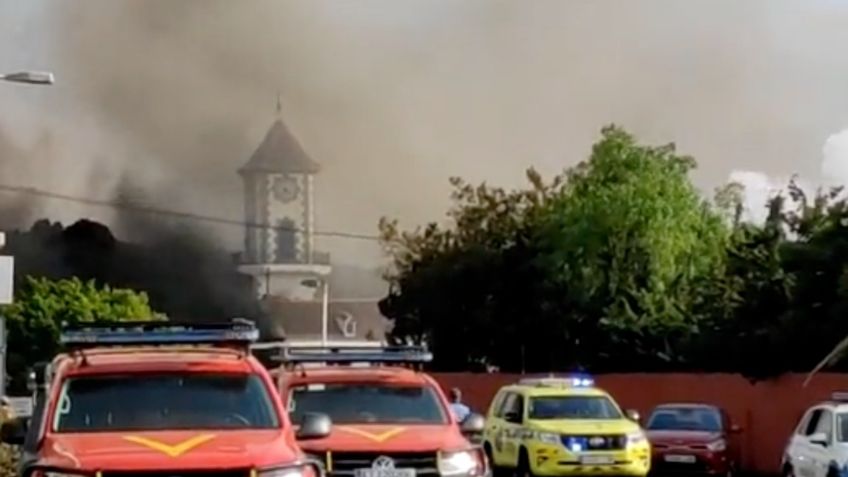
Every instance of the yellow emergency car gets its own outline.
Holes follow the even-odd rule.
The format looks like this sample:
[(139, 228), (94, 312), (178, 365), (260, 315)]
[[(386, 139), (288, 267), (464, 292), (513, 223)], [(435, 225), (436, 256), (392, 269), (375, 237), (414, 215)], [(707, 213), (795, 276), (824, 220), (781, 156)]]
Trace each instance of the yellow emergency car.
[(650, 445), (638, 422), (638, 416), (633, 412), (624, 413), (612, 397), (600, 388), (595, 387), (593, 380), (586, 376), (527, 378), (499, 389), (490, 406), (483, 438), (485, 450), (496, 473), (501, 475), (514, 470), (519, 477), (538, 476), (605, 476), (612, 475), (642, 477), (648, 474), (651, 460)]

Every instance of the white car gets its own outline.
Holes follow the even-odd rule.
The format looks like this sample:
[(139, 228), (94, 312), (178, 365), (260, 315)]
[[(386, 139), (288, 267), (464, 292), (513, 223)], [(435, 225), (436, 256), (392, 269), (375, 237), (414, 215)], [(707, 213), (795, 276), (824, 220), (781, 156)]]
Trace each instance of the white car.
[(782, 459), (782, 476), (787, 477), (841, 477), (848, 472), (848, 392), (833, 393), (832, 399), (813, 406), (805, 412), (789, 440)]

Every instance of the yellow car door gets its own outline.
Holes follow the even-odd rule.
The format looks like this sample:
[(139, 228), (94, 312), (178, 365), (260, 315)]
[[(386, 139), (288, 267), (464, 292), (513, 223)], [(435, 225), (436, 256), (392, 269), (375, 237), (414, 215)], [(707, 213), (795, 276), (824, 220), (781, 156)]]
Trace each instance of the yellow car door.
[(504, 403), (503, 410), (502, 419), (504, 423), (502, 430), (502, 448), (500, 465), (507, 467), (514, 468), (518, 466), (519, 449), (521, 448), (523, 432), (523, 419), (524, 401), (523, 396), (519, 393), (514, 392), (509, 394)]
[(501, 391), (496, 394), (489, 408), (486, 421), (486, 427), (484, 433), (484, 440), (487, 450), (490, 452), (489, 457), (492, 465), (504, 466), (503, 447), (504, 442), (503, 438), (506, 423), (503, 419), (503, 408), (509, 392)]

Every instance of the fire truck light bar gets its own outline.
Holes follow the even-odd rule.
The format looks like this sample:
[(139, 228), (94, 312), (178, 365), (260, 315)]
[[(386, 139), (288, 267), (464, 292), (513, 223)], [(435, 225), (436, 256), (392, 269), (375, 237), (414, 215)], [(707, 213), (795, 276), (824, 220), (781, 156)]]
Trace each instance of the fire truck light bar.
[(179, 324), (165, 321), (145, 322), (130, 322), (86, 325), (66, 328), (60, 335), (60, 343), (70, 348), (83, 348), (113, 346), (144, 345), (233, 344), (248, 346), (258, 340), (259, 332), (251, 321), (238, 319), (228, 323), (214, 324)]
[(316, 363), (339, 364), (364, 363), (430, 363), (433, 359), (433, 355), (424, 348), (417, 346), (402, 346), (373, 348), (334, 346), (329, 347), (315, 346), (288, 346), (282, 345), (280, 354), (275, 357), (277, 361), (288, 363)]

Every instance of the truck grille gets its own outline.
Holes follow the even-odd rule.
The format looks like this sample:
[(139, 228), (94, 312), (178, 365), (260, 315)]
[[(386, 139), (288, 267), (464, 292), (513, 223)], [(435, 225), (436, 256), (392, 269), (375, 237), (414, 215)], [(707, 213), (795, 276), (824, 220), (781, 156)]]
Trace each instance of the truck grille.
[(569, 449), (573, 449), (578, 446), (582, 451), (618, 450), (625, 449), (627, 442), (626, 435), (561, 435), (562, 444)]
[(249, 469), (208, 470), (194, 470), (174, 469), (176, 470), (152, 471), (113, 471), (105, 470), (101, 472), (101, 477), (247, 477), (251, 474)]
[(398, 469), (415, 469), (417, 476), (438, 476), (437, 457), (436, 452), (405, 452), (401, 453), (395, 452), (378, 453), (372, 452), (333, 452), (329, 456), (325, 456), (323, 460), (332, 476), (353, 476), (355, 469), (366, 468), (371, 468), (377, 458), (383, 456), (390, 458), (394, 461), (394, 467)]

